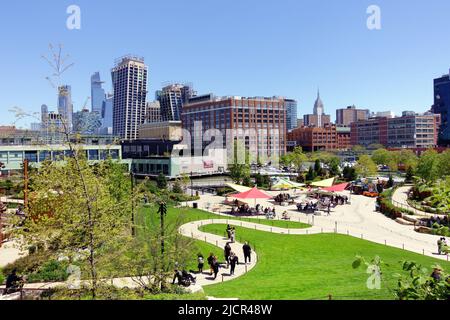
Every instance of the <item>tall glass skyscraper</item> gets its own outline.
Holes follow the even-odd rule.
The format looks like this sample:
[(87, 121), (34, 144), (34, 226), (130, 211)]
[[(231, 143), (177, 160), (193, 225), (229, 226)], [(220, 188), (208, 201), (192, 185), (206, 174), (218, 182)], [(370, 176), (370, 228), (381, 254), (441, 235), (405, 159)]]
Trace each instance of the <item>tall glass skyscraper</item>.
[(286, 117), (286, 129), (288, 132), (296, 128), (297, 126), (297, 101), (295, 100), (289, 99), (285, 99)]
[(105, 100), (105, 91), (102, 87), (103, 82), (101, 80), (99, 72), (95, 72), (91, 77), (91, 108), (92, 112), (96, 112), (100, 114), (102, 113), (103, 104)]
[(58, 96), (58, 104), (57, 102), (58, 112), (61, 117), (61, 121), (65, 122), (65, 129), (67, 129), (70, 133), (72, 130), (73, 104), (72, 102), (71, 91), (71, 86), (67, 85), (63, 85), (58, 88), (59, 95)]
[(450, 146), (450, 70), (449, 74), (445, 75), (440, 78), (434, 79), (434, 104), (432, 109), (434, 113), (441, 115), (441, 124), (439, 138), (439, 145), (446, 146)]
[(145, 122), (147, 86), (147, 76), (148, 70), (143, 58), (132, 56), (126, 56), (116, 61), (116, 65), (112, 70), (112, 80), (114, 92), (113, 101), (113, 134), (127, 140), (134, 140), (138, 138), (138, 132), (139, 126)]
[(162, 121), (180, 121), (183, 107), (183, 105), (187, 103), (190, 98), (191, 98), (197, 95), (193, 88), (192, 84), (173, 84), (165, 87), (161, 90), (156, 92), (156, 98), (160, 104), (160, 112)]
[(100, 131), (101, 134), (113, 134), (113, 95), (109, 94), (106, 97), (105, 101), (103, 102), (102, 115), (102, 125)]

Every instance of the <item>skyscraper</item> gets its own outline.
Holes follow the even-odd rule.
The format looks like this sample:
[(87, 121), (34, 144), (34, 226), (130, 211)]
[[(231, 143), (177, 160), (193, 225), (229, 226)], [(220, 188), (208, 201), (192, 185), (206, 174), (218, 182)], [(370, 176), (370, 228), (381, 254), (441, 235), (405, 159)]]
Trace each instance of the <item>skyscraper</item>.
[(441, 118), (441, 125), (439, 135), (439, 145), (446, 146), (450, 145), (450, 70), (449, 74), (445, 75), (440, 78), (434, 79), (434, 104), (431, 110), (436, 114), (440, 114)]
[(58, 98), (58, 112), (61, 117), (60, 119), (63, 123), (64, 130), (71, 132), (72, 128), (73, 107), (71, 93), (71, 86), (67, 85), (63, 85), (58, 88), (59, 93)]
[(102, 125), (100, 131), (101, 134), (105, 134), (109, 135), (113, 134), (113, 95), (109, 93), (106, 97), (105, 101), (103, 102), (102, 115), (101, 113), (102, 121)]
[(132, 56), (126, 56), (121, 58), (116, 62), (116, 66), (112, 70), (112, 80), (114, 92), (113, 101), (113, 134), (118, 136), (127, 140), (133, 140), (138, 138), (138, 129), (141, 124), (145, 122), (147, 86), (147, 75), (148, 71), (143, 58)]
[(295, 100), (289, 99), (285, 99), (286, 117), (286, 129), (288, 132), (296, 128), (297, 126), (297, 101)]
[(105, 91), (102, 87), (103, 82), (101, 80), (99, 72), (95, 72), (91, 77), (91, 110), (92, 112), (96, 112), (100, 114), (102, 113), (103, 103), (105, 100)]
[(304, 116), (304, 125), (307, 126), (319, 127), (323, 127), (327, 124), (331, 123), (331, 119), (330, 115), (326, 115), (324, 111), (324, 105), (320, 97), (320, 93), (318, 90), (317, 98), (315, 102), (313, 110), (313, 114), (308, 114)]
[(172, 84), (165, 87), (161, 90), (156, 92), (156, 97), (160, 104), (160, 109), (162, 121), (180, 121), (183, 107), (183, 105), (187, 103), (188, 100), (197, 95), (193, 89), (192, 85), (188, 84)]

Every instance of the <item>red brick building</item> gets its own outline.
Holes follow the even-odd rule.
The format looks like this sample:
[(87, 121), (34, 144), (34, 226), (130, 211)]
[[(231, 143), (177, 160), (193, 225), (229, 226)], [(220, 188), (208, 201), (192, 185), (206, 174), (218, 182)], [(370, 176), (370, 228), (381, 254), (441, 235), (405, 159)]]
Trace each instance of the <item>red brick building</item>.
[(323, 127), (304, 127), (295, 129), (286, 136), (290, 146), (301, 146), (304, 151), (320, 151), (335, 150), (350, 149), (350, 132), (348, 128), (343, 129), (339, 128), (332, 124), (327, 124)]

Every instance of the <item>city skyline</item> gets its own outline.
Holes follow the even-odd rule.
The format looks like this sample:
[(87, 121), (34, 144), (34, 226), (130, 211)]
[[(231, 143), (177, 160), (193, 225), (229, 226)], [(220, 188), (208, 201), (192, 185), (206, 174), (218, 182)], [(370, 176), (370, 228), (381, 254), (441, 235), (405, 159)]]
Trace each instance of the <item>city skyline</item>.
[[(5, 47), (15, 46), (14, 54), (7, 50), (2, 53), (2, 68), (7, 76), (0, 77), (0, 84), (4, 90), (0, 98), (0, 106), (5, 112), (0, 121), (1, 125), (14, 123), (14, 115), (7, 111), (15, 106), (31, 112), (38, 112), (42, 103), (55, 110), (56, 94), (44, 79), (51, 72), (40, 56), (46, 53), (48, 44), (61, 42), (75, 64), (64, 76), (63, 83), (71, 86), (74, 111), (81, 110), (86, 97), (90, 95), (90, 76), (99, 71), (106, 92), (113, 90), (110, 74), (116, 58), (131, 52), (145, 57), (150, 73), (148, 100), (152, 100), (153, 93), (162, 87), (166, 81), (192, 82), (199, 94), (212, 92), (218, 96), (281, 96), (298, 101), (298, 117), (311, 113), (319, 86), (326, 112), (334, 118), (335, 110), (351, 105), (376, 111), (394, 111), (397, 115), (406, 109), (424, 113), (433, 103), (433, 80), (448, 72), (450, 61), (446, 55), (450, 46), (443, 40), (437, 52), (434, 44), (445, 36), (445, 8), (450, 6), (448, 2), (440, 1), (430, 4), (378, 1), (382, 16), (382, 29), (370, 31), (366, 26), (368, 1), (351, 1), (345, 9), (338, 4), (285, 1), (277, 5), (268, 3), (258, 6), (254, 0), (244, 4), (228, 4), (199, 2), (195, 5), (178, 2), (170, 4), (154, 2), (146, 3), (131, 1), (140, 10), (122, 9), (116, 3), (78, 1), (82, 15), (82, 30), (69, 30), (65, 27), (66, 9), (71, 3), (64, 1), (56, 5), (47, 1), (38, 4), (30, 3), (25, 11), (19, 4), (8, 4), (10, 14), (1, 16), (0, 25)], [(233, 26), (229, 23), (220, 24), (206, 14), (220, 10), (232, 15)], [(138, 18), (122, 19), (121, 23), (111, 23), (119, 13), (134, 13)], [(171, 50), (163, 49), (167, 42), (166, 37), (178, 34)], [(196, 38), (180, 36), (179, 31), (182, 26), (196, 34)], [(119, 45), (112, 40), (125, 34), (131, 35)], [(167, 9), (173, 17), (164, 23)], [(29, 125), (33, 120), (18, 123), (19, 127)], [(128, 33), (137, 26), (141, 29), (135, 34)], [(273, 22), (265, 25), (261, 16)], [(36, 18), (43, 21), (35, 26)], [(28, 76), (24, 82), (23, 73)]]

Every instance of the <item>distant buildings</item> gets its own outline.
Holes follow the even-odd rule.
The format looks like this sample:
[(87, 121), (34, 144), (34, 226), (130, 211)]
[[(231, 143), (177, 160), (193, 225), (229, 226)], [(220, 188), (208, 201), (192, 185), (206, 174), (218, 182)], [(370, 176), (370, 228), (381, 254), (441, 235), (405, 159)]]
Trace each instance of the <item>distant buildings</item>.
[(383, 117), (390, 118), (394, 118), (396, 116), (394, 112), (392, 111), (385, 111), (381, 112), (371, 113), (371, 114), (369, 118), (379, 118)]
[(286, 117), (286, 128), (288, 132), (291, 131), (297, 127), (297, 101), (292, 99), (285, 99)]
[(344, 109), (340, 109), (336, 110), (336, 125), (341, 126), (349, 126), (351, 123), (362, 120), (366, 120), (370, 117), (369, 116), (370, 113), (368, 109), (357, 109), (354, 105), (352, 106), (348, 106), (348, 107)]
[(439, 136), (439, 144), (442, 146), (450, 146), (450, 70), (448, 74), (434, 80), (434, 104), (432, 110), (435, 114), (439, 114), (442, 120)]
[(404, 112), (401, 117), (388, 118), (386, 117), (373, 118), (366, 120), (358, 121), (351, 124), (351, 145), (357, 145), (368, 146), (372, 144), (380, 144), (390, 148), (429, 148), (437, 146), (438, 133), (440, 122), (440, 116), (431, 113), (419, 114), (412, 112)]
[(154, 122), (146, 123), (140, 126), (139, 133), (139, 139), (150, 140), (158, 140), (177, 141), (181, 141), (183, 138), (182, 129), (182, 125), (181, 121), (171, 121), (167, 122)]
[(73, 114), (73, 132), (82, 134), (86, 135), (90, 135), (97, 134), (102, 124), (101, 114), (96, 111), (90, 112), (87, 108), (77, 112)]
[(318, 151), (341, 150), (346, 150), (350, 148), (350, 128), (340, 128), (333, 124), (328, 123), (321, 127), (301, 127), (295, 129), (287, 135), (288, 145), (292, 148), (300, 145), (304, 151), (313, 152)]
[(193, 89), (192, 85), (188, 84), (172, 84), (165, 87), (161, 90), (156, 92), (156, 98), (160, 105), (160, 113), (162, 121), (180, 121), (183, 110), (183, 105), (187, 103), (190, 98), (196, 96), (196, 93)]
[(58, 87), (58, 93), (59, 91), (57, 107), (59, 115), (61, 116), (60, 120), (62, 121), (62, 126), (65, 131), (71, 132), (72, 128), (72, 124), (73, 106), (71, 92), (71, 86), (67, 85)]
[(115, 66), (112, 70), (112, 80), (114, 92), (113, 105), (113, 134), (127, 140), (132, 139), (137, 139), (139, 126), (145, 122), (147, 86), (147, 76), (148, 70), (143, 58), (132, 56), (125, 56), (117, 61)]
[[(285, 102), (283, 98), (271, 98), (255, 97), (251, 98), (237, 97), (227, 97), (217, 98), (210, 94), (209, 95), (199, 96), (190, 99), (188, 104), (184, 106), (182, 116), (183, 128), (187, 130), (191, 133), (192, 138), (202, 136), (204, 132), (210, 129), (215, 129), (220, 131), (223, 135), (224, 147), (227, 147), (230, 154), (233, 152), (233, 145), (236, 140), (240, 141), (249, 151), (252, 157), (259, 159), (262, 162), (271, 157), (278, 157), (282, 155), (286, 152), (286, 135)], [(201, 132), (196, 131), (196, 124), (201, 123)], [(202, 148), (211, 142), (204, 140)]]
[(103, 82), (101, 81), (99, 72), (95, 72), (91, 77), (91, 111), (93, 112), (97, 112), (98, 114), (102, 114), (104, 102), (105, 102), (105, 91), (102, 87)]
[(159, 101), (152, 101), (154, 102), (149, 102), (147, 103), (146, 112), (146, 123), (150, 123), (161, 122), (162, 120), (161, 113), (161, 109)]
[(103, 102), (102, 113), (101, 115), (102, 119), (102, 124), (100, 130), (99, 128), (99, 133), (101, 134), (108, 135), (112, 135), (113, 133), (113, 105), (114, 97), (112, 94), (108, 94)]
[(324, 111), (324, 105), (320, 97), (320, 92), (318, 92), (317, 98), (314, 105), (313, 114), (308, 114), (304, 115), (304, 126), (320, 127), (324, 127), (326, 125), (331, 123), (331, 119), (330, 115), (326, 115)]

